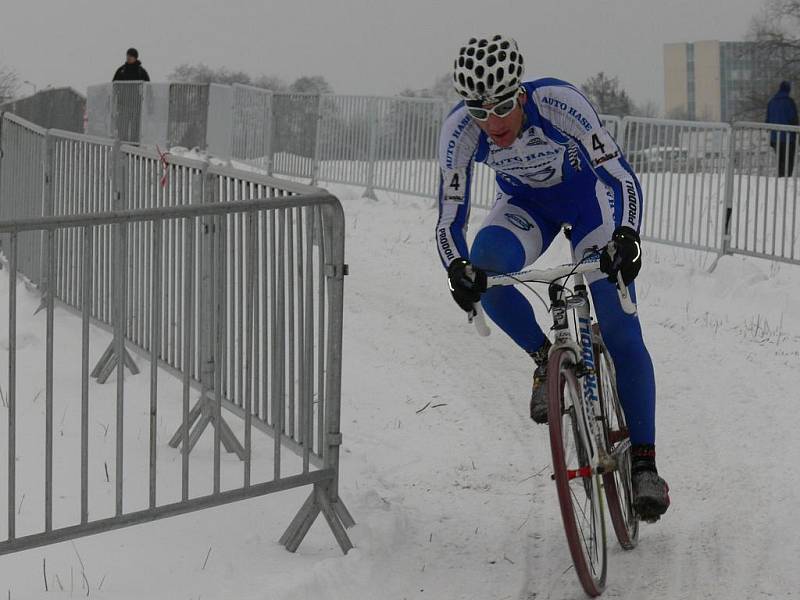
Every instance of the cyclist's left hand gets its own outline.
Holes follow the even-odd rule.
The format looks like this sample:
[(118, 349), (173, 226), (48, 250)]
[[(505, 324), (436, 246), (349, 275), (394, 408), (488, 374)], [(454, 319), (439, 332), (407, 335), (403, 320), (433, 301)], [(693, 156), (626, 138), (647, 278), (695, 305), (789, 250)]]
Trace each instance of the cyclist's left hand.
[(609, 276), (608, 280), (613, 283), (617, 283), (617, 273), (621, 272), (625, 285), (629, 285), (638, 274), (641, 268), (641, 250), (639, 234), (633, 229), (627, 226), (620, 226), (614, 232), (612, 236), (613, 248), (611, 243), (603, 251), (600, 258), (601, 270)]

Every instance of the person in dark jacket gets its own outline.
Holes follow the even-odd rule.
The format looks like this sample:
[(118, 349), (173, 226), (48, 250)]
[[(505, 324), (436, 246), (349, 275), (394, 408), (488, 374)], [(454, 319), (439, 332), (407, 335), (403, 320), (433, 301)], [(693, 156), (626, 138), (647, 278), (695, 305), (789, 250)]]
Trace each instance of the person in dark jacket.
[[(782, 81), (779, 90), (768, 103), (766, 121), (767, 123), (798, 126), (798, 114), (796, 104), (789, 94), (791, 87), (789, 81)], [(797, 135), (791, 132), (772, 130), (770, 134), (770, 145), (776, 150), (778, 157), (778, 177), (788, 176), (792, 177), (794, 166)]]
[(126, 63), (119, 67), (115, 73), (112, 81), (115, 82), (113, 93), (115, 108), (113, 119), (114, 137), (129, 143), (138, 143), (140, 139), (140, 130), (142, 95), (142, 82), (150, 82), (149, 75), (138, 59), (138, 51), (134, 48), (128, 48), (126, 55)]
[(128, 48), (126, 56), (126, 62), (117, 69), (113, 77), (112, 81), (150, 81), (149, 75), (138, 59), (138, 51), (134, 48)]

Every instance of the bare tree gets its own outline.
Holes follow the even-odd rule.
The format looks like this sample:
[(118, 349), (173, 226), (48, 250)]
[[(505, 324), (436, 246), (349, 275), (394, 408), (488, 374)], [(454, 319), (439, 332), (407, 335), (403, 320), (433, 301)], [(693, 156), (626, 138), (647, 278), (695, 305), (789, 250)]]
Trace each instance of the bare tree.
[(225, 67), (217, 68), (210, 67), (202, 63), (193, 65), (189, 64), (183, 64), (176, 67), (168, 76), (169, 81), (188, 83), (216, 83), (229, 85), (234, 83), (251, 84), (251, 78), (246, 72), (231, 70)]
[(333, 88), (327, 80), (322, 75), (318, 75), (314, 76), (303, 76), (298, 78), (290, 85), (289, 90), (296, 93), (301, 93), (324, 94), (333, 93)]
[(602, 71), (589, 79), (581, 85), (581, 89), (591, 102), (592, 102), (599, 113), (621, 116), (631, 115), (633, 107), (633, 103), (625, 90), (621, 88), (617, 77), (609, 78)]
[(406, 88), (399, 93), (400, 96), (422, 98), (439, 98), (449, 102), (457, 102), (460, 98), (454, 89), (452, 73), (445, 73), (438, 77), (430, 87), (416, 89), (410, 88)]
[(263, 75), (253, 79), (252, 84), (253, 86), (273, 91), (274, 92), (283, 92), (287, 91), (289, 87), (284, 80), (275, 76)]
[(653, 100), (649, 100), (641, 104), (637, 103), (632, 103), (630, 115), (634, 116), (652, 118), (656, 118), (660, 116), (660, 110), (657, 104)]
[(747, 37), (750, 43), (742, 45), (739, 51), (739, 58), (745, 58), (752, 66), (748, 87), (738, 96), (733, 118), (738, 119), (752, 119), (763, 120), (769, 98), (777, 91), (779, 83), (783, 80), (791, 81), (800, 84), (800, 0), (767, 0), (765, 6), (752, 20)]
[(291, 92), (322, 94), (327, 93), (332, 93), (333, 89), (329, 82), (322, 76), (300, 76), (291, 85), (287, 85), (285, 81), (278, 77), (269, 75), (262, 75), (254, 77), (243, 71), (230, 69), (226, 67), (214, 68), (202, 63), (197, 64), (182, 64), (174, 68), (168, 77), (169, 81), (191, 83), (215, 83), (229, 85), (236, 84), (250, 85), (278, 92), (293, 91)]
[(16, 72), (12, 69), (0, 65), (0, 102), (4, 102), (15, 97), (19, 86), (19, 78)]

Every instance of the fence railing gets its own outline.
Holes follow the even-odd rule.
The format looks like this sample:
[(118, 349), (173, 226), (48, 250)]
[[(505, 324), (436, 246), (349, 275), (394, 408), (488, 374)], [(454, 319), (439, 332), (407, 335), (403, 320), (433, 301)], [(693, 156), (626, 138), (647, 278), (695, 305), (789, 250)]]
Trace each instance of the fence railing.
[(798, 177), (796, 150), (800, 128), (796, 127), (741, 122), (734, 124), (733, 157), (730, 181), (730, 197), (727, 205), (728, 231), (728, 248), (730, 252), (761, 257), (788, 262), (800, 263), (800, 245), (798, 239), (800, 228)]
[(232, 87), (234, 91), (233, 108), (233, 120), (231, 136), (232, 152), (231, 156), (259, 167), (270, 173), (270, 165), (272, 130), (271, 108), (272, 104), (272, 95), (259, 88), (236, 84)]
[[(338, 496), (342, 304), (344, 221), (339, 201), (318, 189), (174, 156), (167, 161), (156, 151), (65, 132), (37, 130), (6, 114), (0, 132), (5, 152), (0, 163), (0, 174), (17, 173), (2, 182), (0, 206), (30, 207), (26, 213), (1, 216), (0, 237), (9, 267), (8, 320), (8, 379), (3, 385), (9, 403), (7, 497), (8, 529), (0, 554), (298, 486), (313, 485), (314, 490), (280, 541), (294, 551), (319, 513), (323, 512), (344, 552), (352, 546), (343, 528), (354, 522)], [(24, 275), (45, 292), (44, 364), (37, 378), (19, 378), (17, 274)], [(17, 398), (36, 394), (30, 387), (45, 379), (43, 428), (39, 428), (38, 413), (18, 412)], [(86, 424), (98, 415), (113, 425), (114, 453), (90, 434)], [(122, 370), (133, 365), (126, 346), (150, 363), (147, 386), (125, 377)], [(116, 373), (115, 402), (96, 398), (88, 385), (89, 377), (106, 378)], [(79, 324), (54, 323), (58, 307), (79, 315)], [(97, 471), (104, 464), (113, 495), (98, 489)], [(55, 438), (52, 428), (53, 413), (72, 415)], [(16, 517), (20, 497), (43, 510)], [(105, 329), (114, 336), (107, 349), (97, 345)], [(16, 169), (26, 157), (34, 177)], [(79, 364), (65, 372), (57, 367), (79, 357)], [(69, 391), (76, 374), (80, 373), (80, 389)], [(17, 441), (26, 439), (26, 452), (17, 453)], [(39, 193), (38, 203), (20, 200)], [(165, 442), (181, 450), (173, 457)], [(39, 245), (22, 244), (31, 235)], [(239, 458), (231, 463), (221, 449)], [(44, 471), (37, 468), (44, 448)], [(191, 452), (197, 443), (207, 448), (201, 452)], [(53, 475), (75, 473), (74, 479)]]
[(622, 143), (626, 158), (639, 178), (643, 189), (644, 197), (641, 231), (644, 237), (659, 242), (716, 252), (722, 251), (723, 241), (724, 204), (727, 192), (726, 170), (730, 131), (730, 125), (724, 124), (625, 117), (623, 124), (624, 136)]
[[(659, 242), (723, 254), (734, 252), (799, 263), (796, 239), (797, 219), (794, 210), (799, 193), (794, 183), (795, 137), (800, 130), (757, 124), (722, 124), (600, 115), (606, 127), (617, 140), (641, 180), (645, 193), (643, 237)], [(435, 198), (440, 174), (436, 158), (439, 129), (450, 106), (442, 100), (359, 96), (283, 94), (236, 85), (232, 96), (231, 157), (276, 174), (313, 182), (325, 181), (364, 186), (366, 196), (374, 197), (377, 190)], [(476, 164), (471, 179), (473, 206), (490, 209), (495, 199), (495, 173), (483, 164)]]
[(85, 127), (86, 105), (86, 98), (73, 89), (68, 87), (62, 88), (50, 88), (38, 91), (27, 97), (0, 104), (0, 112), (9, 112), (43, 128), (53, 128), (82, 133)]
[[(43, 195), (45, 183), (45, 174), (43, 168), (46, 153), (45, 130), (9, 113), (0, 113), (0, 220), (4, 220), (40, 216), (43, 210)], [(19, 236), (17, 243), (21, 253), (20, 267), (31, 280), (37, 283), (41, 281), (41, 262), (42, 236), (40, 232), (27, 232)], [(6, 243), (5, 237), (0, 233), (0, 243)]]

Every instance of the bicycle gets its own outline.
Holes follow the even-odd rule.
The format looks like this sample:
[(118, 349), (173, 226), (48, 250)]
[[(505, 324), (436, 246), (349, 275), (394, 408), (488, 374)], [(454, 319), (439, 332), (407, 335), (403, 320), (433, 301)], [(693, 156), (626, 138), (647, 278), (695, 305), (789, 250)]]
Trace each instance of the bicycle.
[[(637, 545), (639, 520), (633, 508), (631, 474), (630, 442), (624, 414), (617, 393), (614, 365), (603, 343), (598, 325), (592, 323), (591, 307), (584, 274), (599, 270), (600, 249), (595, 248), (578, 263), (547, 269), (526, 269), (513, 273), (487, 276), (487, 287), (531, 282), (547, 283), (555, 338), (548, 360), (548, 414), (553, 470), (568, 547), (580, 582), (588, 595), (597, 597), (604, 590), (607, 571), (607, 544), (603, 498), (604, 494), (617, 540), (623, 549), (630, 550)], [(625, 313), (635, 314), (636, 309), (618, 273), (618, 293)], [(490, 334), (480, 304), (476, 302), (474, 314), (471, 318), (481, 335)], [(573, 336), (568, 317), (570, 310), (574, 313), (574, 326), (579, 342)], [(566, 285), (571, 277), (576, 278), (572, 291)]]

